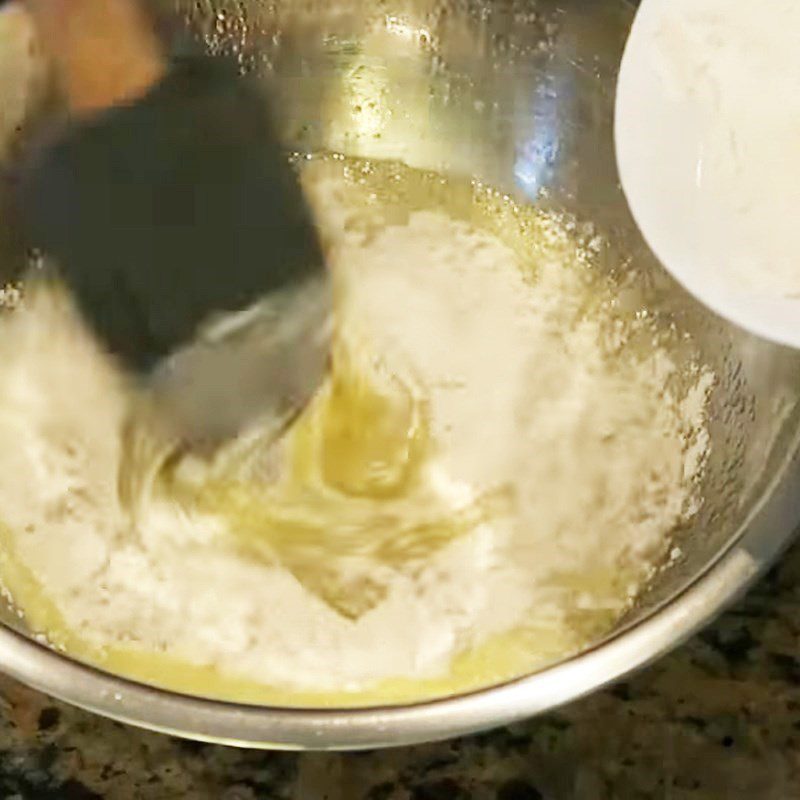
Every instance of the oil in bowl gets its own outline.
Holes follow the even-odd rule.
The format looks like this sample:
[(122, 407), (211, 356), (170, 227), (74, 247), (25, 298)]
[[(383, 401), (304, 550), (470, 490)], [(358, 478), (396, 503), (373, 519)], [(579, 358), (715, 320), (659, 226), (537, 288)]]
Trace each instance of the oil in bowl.
[(125, 453), (121, 431), (131, 401), (123, 381), (84, 330), (67, 297), (54, 288), (31, 291), (0, 319), (0, 506), (3, 582), (31, 628), (68, 653), (103, 669), (182, 692), (255, 703), (344, 707), (415, 701), (473, 690), (526, 674), (584, 648), (612, 629), (670, 550), (672, 532), (695, 515), (708, 447), (706, 405), (715, 375), (694, 357), (684, 334), (618, 303), (619, 288), (596, 264), (599, 243), (567, 216), (523, 206), (479, 183), (411, 169), (394, 162), (361, 161), (328, 154), (295, 159), (318, 217), (336, 288), (336, 328), (330, 379), (281, 441), (268, 447), (257, 429), (221, 450), (212, 461), (182, 458), (163, 467), (134, 520), (120, 503), (116, 484)]

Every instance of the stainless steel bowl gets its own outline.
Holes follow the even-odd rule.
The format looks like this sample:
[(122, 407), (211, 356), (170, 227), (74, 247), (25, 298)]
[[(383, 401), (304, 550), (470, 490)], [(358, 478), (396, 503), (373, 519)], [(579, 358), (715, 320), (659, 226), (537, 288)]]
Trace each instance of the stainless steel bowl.
[[(172, 48), (197, 46), (239, 57), (244, 68), (260, 72), (278, 94), (287, 145), (298, 150), (332, 150), (374, 158), (398, 158), (412, 165), (475, 176), (527, 201), (565, 209), (596, 226), (609, 239), (608, 267), (628, 272), (645, 290), (648, 308), (692, 333), (703, 354), (720, 376), (712, 400), (712, 454), (703, 488), (705, 503), (691, 526), (676, 533), (682, 556), (662, 569), (635, 608), (610, 635), (584, 652), (535, 674), (469, 694), (416, 705), (350, 710), (302, 710), (239, 705), (170, 692), (117, 677), (77, 662), (34, 641), (9, 608), (0, 627), (0, 668), (22, 681), (75, 704), (124, 721), (200, 739), (269, 747), (352, 748), (402, 744), (456, 735), (526, 717), (578, 697), (654, 659), (692, 633), (744, 589), (787, 543), (800, 516), (800, 463), (796, 457), (800, 432), (800, 355), (757, 339), (704, 312), (661, 271), (634, 227), (618, 184), (612, 146), (612, 111), (617, 68), (634, 7), (623, 0), (499, 0), (488, 5), (467, 0), (151, 0)], [(7, 267), (15, 261), (9, 244), (2, 256)]]

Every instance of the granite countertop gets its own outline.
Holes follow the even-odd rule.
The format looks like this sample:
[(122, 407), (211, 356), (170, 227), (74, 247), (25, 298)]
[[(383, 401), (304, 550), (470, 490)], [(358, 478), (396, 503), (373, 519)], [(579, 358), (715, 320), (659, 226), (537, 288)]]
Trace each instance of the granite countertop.
[(637, 676), (551, 714), (515, 726), (444, 743), (354, 754), (300, 754), (261, 752), (187, 742), (123, 726), (55, 702), (8, 679), (0, 679), (0, 800), (284, 800), (642, 800), (787, 800), (800, 797), (800, 544), (740, 603), (699, 636)]

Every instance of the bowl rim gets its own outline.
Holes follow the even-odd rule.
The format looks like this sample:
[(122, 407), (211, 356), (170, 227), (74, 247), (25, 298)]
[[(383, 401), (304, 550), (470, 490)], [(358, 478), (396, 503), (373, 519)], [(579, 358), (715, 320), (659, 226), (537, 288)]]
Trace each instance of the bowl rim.
[(121, 722), (164, 733), (212, 743), (261, 748), (300, 750), (351, 750), (415, 744), (462, 735), (518, 721), (575, 700), (642, 667), (679, 645), (745, 591), (791, 541), (800, 517), (800, 426), (789, 440), (784, 459), (735, 537), (683, 588), (641, 618), (581, 652), (535, 673), (460, 695), (402, 705), (339, 709), (321, 709), (259, 706), (182, 694), (105, 672), (100, 668), (77, 661), (4, 624), (0, 626), (0, 670), (25, 684), (68, 703)]

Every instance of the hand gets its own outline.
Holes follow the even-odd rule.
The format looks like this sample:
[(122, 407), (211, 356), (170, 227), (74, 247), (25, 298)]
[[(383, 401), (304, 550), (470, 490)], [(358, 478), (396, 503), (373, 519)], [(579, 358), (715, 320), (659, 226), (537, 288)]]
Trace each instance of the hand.
[(79, 115), (89, 114), (108, 107), (133, 101), (147, 92), (164, 75), (165, 65), (157, 38), (144, 12), (135, 0), (23, 0), (34, 19), (45, 48), (53, 59), (58, 76), (72, 111)]

